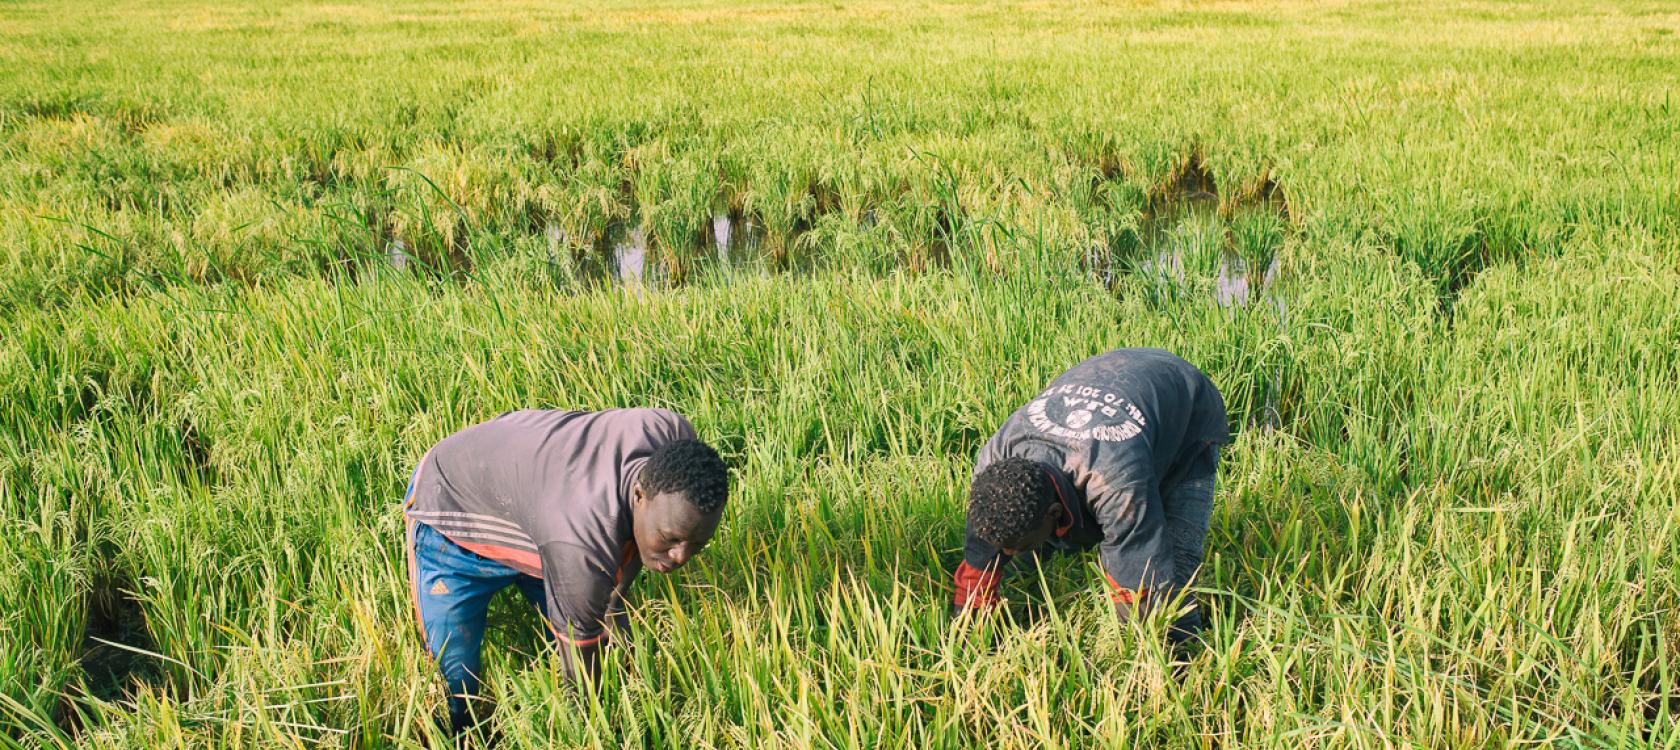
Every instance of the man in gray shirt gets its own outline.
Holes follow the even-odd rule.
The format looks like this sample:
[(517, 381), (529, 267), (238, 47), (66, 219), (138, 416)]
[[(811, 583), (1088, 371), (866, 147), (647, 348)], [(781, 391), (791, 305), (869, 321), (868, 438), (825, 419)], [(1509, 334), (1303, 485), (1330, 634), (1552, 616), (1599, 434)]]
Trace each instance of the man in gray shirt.
[(684, 417), (662, 409), (617, 409), (598, 412), (529, 410), (508, 413), (450, 436), (428, 451), (412, 478), (405, 503), (410, 586), (424, 640), (448, 683), (451, 726), (458, 732), (476, 722), (471, 700), (477, 694), (487, 607), (494, 593), (515, 585), (537, 609), (553, 634), (568, 678), (596, 670), (599, 653), (612, 631), (623, 629), (623, 597), (642, 567), (670, 573), (696, 555), (715, 534), (728, 493), (727, 470), (715, 450), (699, 440)]
[[(1212, 505), (1219, 446), (1230, 438), (1225, 408), (1217, 388), (1199, 369), (1173, 354), (1159, 349), (1123, 349), (1092, 357), (1065, 372), (1011, 416), (979, 452), (972, 482), (963, 560), (954, 576), (956, 611), (992, 608), (1002, 576), (1014, 558), (1050, 551), (1078, 551), (1100, 546), (1100, 560), (1118, 614), (1127, 619), (1138, 609), (1172, 601), (1189, 584), (1201, 562)], [(1200, 615), (1193, 603), (1184, 610), (1170, 633), (1177, 641), (1200, 629)]]

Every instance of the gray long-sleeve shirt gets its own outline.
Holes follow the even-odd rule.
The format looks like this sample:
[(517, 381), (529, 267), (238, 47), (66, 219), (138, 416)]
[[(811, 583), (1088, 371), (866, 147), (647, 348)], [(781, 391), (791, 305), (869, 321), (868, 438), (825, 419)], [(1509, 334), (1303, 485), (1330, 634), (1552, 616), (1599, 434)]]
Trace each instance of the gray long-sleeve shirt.
[(633, 536), (630, 503), (632, 486), (651, 453), (663, 444), (696, 436), (692, 427), (682, 416), (662, 409), (614, 409), (597, 412), (532, 410), (512, 412), (455, 433), (429, 450), (416, 473), (414, 492), (406, 512), (412, 519), (431, 526), (464, 548), (544, 580), (548, 619), (557, 636), (576, 646), (593, 646), (603, 637), (609, 609), (616, 608), (641, 567)]
[[(1114, 587), (1128, 592), (1141, 590), (1173, 573), (1171, 547), (1165, 536), (1161, 487), (1196, 471), (1209, 471), (1207, 445), (1227, 443), (1230, 435), (1223, 401), (1216, 387), (1198, 368), (1174, 354), (1160, 349), (1120, 349), (1089, 358), (1060, 375), (1031, 401), (1013, 413), (978, 453), (975, 474), (1004, 457), (1026, 458), (1052, 468), (1052, 477), (1067, 514), (1051, 545), (1072, 550), (1101, 545), (1102, 566)], [(1001, 552), (968, 530), (963, 564), (956, 575), (958, 604), (991, 599), (996, 589)]]

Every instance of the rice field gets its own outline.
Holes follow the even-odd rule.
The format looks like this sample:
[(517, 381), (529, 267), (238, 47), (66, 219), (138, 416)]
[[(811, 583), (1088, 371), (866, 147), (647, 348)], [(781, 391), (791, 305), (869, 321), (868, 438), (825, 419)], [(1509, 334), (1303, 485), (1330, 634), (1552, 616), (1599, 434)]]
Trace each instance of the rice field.
[[(487, 672), (501, 747), (1459, 747), (1680, 748), (1680, 9), (1662, 2), (747, 2), (130, 2), (3, 0), (0, 25), (0, 745), (36, 748), (439, 747), (443, 688), (415, 632), (405, 589), (400, 495), (425, 448), (459, 428), (513, 408), (655, 405), (683, 412), (732, 465), (734, 494), (720, 534), (691, 566), (639, 580), (633, 643), (581, 690), (562, 685), (535, 618), (511, 592), (493, 608)], [(954, 623), (946, 615), (973, 455), (1004, 417), (1070, 363), (1116, 346), (1165, 346), (1205, 369), (1226, 396), (1237, 437), (1224, 455), (1200, 596), (1210, 617), (1202, 648), (1168, 651), (1161, 622), (1116, 623), (1091, 557), (1061, 560), (1006, 587), (1017, 618)]]

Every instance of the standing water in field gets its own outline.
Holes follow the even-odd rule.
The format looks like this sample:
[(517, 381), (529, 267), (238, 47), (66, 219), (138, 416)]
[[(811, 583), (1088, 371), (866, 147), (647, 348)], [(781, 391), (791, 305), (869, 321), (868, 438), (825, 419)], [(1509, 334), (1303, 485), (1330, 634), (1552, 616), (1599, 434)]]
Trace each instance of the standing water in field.
[(1246, 307), (1250, 302), (1253, 293), (1282, 313), (1283, 303), (1271, 288), (1278, 269), (1279, 261), (1274, 255), (1264, 269), (1256, 273), (1249, 261), (1234, 252), (1225, 252), (1222, 257), (1215, 283), (1214, 294), (1216, 302), (1222, 307)]
[(398, 270), (404, 270), (408, 267), (411, 257), (407, 251), (407, 245), (402, 239), (396, 239), (389, 243), (387, 249), (387, 256), (390, 266)]
[(1272, 288), (1278, 268), (1277, 257), (1288, 225), (1283, 206), (1270, 200), (1238, 202), (1236, 206), (1223, 211), (1209, 179), (1194, 179), (1154, 201), (1132, 228), (1122, 233), (1110, 248), (1093, 247), (1088, 262), (1098, 277), (1111, 287), (1125, 270), (1140, 283), (1144, 294), (1158, 304), (1173, 304), (1189, 299), (1210, 297), (1221, 308), (1243, 308), (1260, 299), (1282, 310)]
[(585, 244), (590, 250), (570, 259), (569, 242), (565, 233), (551, 224), (548, 233), (550, 256), (554, 262), (567, 264), (571, 274), (580, 281), (592, 284), (616, 284), (636, 288), (657, 287), (664, 279), (657, 262), (650, 264), (651, 252), (647, 236), (640, 226), (630, 221), (612, 223), (603, 235), (591, 245)]
[(712, 226), (714, 243), (719, 253), (720, 258), (726, 263), (728, 258), (727, 250), (733, 231), (733, 224), (727, 213), (714, 213), (712, 217)]
[[(1233, 254), (1226, 254), (1221, 262), (1218, 274), (1215, 280), (1215, 300), (1221, 307), (1244, 306), (1248, 303), (1250, 286), (1246, 267), (1242, 260)], [(1264, 278), (1260, 281), (1264, 285)]]
[(643, 231), (639, 228), (632, 228), (624, 234), (613, 244), (613, 260), (618, 280), (629, 286), (643, 286), (648, 279), (647, 265), (648, 253), (648, 245)]
[[(1172, 186), (1151, 198), (1146, 209), (1108, 245), (1093, 246), (1086, 257), (1088, 269), (1109, 288), (1121, 293), (1139, 295), (1157, 309), (1174, 310), (1211, 303), (1233, 315), (1233, 323), (1245, 325), (1269, 320), (1282, 327), (1286, 311), (1276, 285), (1279, 275), (1279, 258), (1289, 227), (1287, 208), (1277, 187), (1268, 182), (1256, 194), (1234, 198), (1222, 205), (1211, 180), (1192, 166), (1188, 177), (1181, 176)], [(1281, 366), (1267, 366), (1257, 389), (1246, 396), (1252, 422), (1262, 427), (1274, 427), (1282, 422)]]
[(763, 250), (764, 229), (752, 219), (735, 213), (720, 210), (714, 212), (711, 220), (713, 248), (719, 266), (725, 269), (732, 270), (756, 265), (760, 271), (767, 271)]
[(565, 232), (555, 223), (551, 222), (546, 225), (544, 233), (547, 243), (547, 261), (552, 266), (558, 264), (563, 256), (562, 251), (563, 242), (566, 238)]
[[(579, 257), (573, 267), (577, 276), (594, 282), (656, 289), (681, 282), (666, 263), (672, 261), (714, 268), (726, 272), (752, 271), (762, 274), (770, 272), (772, 265), (766, 251), (767, 234), (763, 226), (754, 219), (719, 209), (713, 213), (692, 247), (676, 249), (676, 257), (668, 258), (663, 254), (673, 252), (668, 248), (653, 249), (650, 237), (634, 218), (612, 223), (592, 251)], [(568, 263), (567, 236), (552, 223), (546, 230), (550, 263)]]

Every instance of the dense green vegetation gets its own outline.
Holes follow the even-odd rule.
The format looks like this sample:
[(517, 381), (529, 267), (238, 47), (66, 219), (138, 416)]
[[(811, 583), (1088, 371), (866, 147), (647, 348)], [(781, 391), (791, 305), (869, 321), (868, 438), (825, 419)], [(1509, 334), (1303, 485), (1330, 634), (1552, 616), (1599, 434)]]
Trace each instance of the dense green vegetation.
[[(0, 2), (0, 742), (35, 747), (413, 747), (429, 743), (443, 691), (415, 635), (405, 593), (398, 498), (413, 463), (438, 438), (509, 408), (656, 404), (683, 411), (735, 466), (736, 495), (719, 538), (685, 571), (642, 579), (636, 644), (582, 695), (558, 684), (533, 618), (512, 595), (499, 604), (488, 666), (504, 745), (947, 747), (1680, 746), (1680, 137), (1680, 14), (1664, 3), (752, 4), (738, 0), (601, 3), (165, 3)], [(970, 461), (998, 421), (1065, 366), (1109, 347), (1169, 347), (1207, 370), (1226, 395), (1238, 435), (1225, 457), (1201, 595), (1212, 613), (1205, 649), (1176, 656), (1160, 646), (1161, 623), (1115, 624), (1088, 558), (1015, 580), (1009, 597), (1053, 604), (1034, 623), (949, 623), (945, 613)], [(625, 237), (643, 238), (649, 274), (625, 286), (609, 279)], [(755, 226), (750, 258), (719, 258), (714, 234)]]

